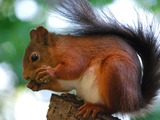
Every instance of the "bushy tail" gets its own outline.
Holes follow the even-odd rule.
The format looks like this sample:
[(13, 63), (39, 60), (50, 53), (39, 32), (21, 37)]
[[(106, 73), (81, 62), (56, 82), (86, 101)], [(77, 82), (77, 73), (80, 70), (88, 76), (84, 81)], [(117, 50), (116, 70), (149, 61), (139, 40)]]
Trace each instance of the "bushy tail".
[(49, 5), (51, 5), (52, 10), (58, 14), (59, 14), (64, 17), (67, 21), (75, 24), (79, 26), (69, 31), (71, 33), (77, 35), (82, 35), (103, 34), (109, 34), (116, 35), (123, 38), (123, 39), (135, 49), (141, 58), (142, 59), (143, 67), (143, 77), (141, 87), (142, 100), (142, 104), (139, 106), (144, 109), (147, 105), (151, 103), (154, 98), (157, 94), (157, 92), (160, 87), (160, 69), (159, 71), (160, 63), (160, 52), (159, 47), (157, 43), (157, 38), (153, 30), (152, 25), (148, 28), (144, 30), (143, 26), (140, 21), (140, 19), (137, 23), (137, 25), (135, 28), (131, 27), (128, 25), (124, 25), (118, 22), (110, 12), (107, 14), (102, 11), (96, 9), (91, 6), (87, 1), (88, 0), (48, 0)]

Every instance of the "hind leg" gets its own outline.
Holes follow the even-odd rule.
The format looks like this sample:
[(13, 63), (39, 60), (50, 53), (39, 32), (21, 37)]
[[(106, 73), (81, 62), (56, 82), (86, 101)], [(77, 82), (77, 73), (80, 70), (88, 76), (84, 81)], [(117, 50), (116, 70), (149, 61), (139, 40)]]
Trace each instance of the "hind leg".
[(114, 55), (109, 57), (103, 61), (101, 65), (102, 65), (101, 76), (100, 82), (101, 88), (99, 89), (102, 97), (105, 102), (106, 106), (111, 110), (116, 111), (126, 112), (124, 111), (134, 111), (139, 102), (139, 82), (138, 82), (140, 77), (139, 64), (138, 64), (132, 59), (128, 56), (126, 56), (122, 54), (123, 55)]
[(90, 102), (85, 102), (78, 110), (77, 114), (75, 115), (77, 116), (81, 116), (83, 120), (84, 119), (87, 119), (91, 113), (91, 119), (95, 120), (93, 119), (95, 119), (97, 114), (100, 113), (100, 112), (108, 115), (109, 114), (106, 110), (106, 109), (103, 105), (88, 103)]

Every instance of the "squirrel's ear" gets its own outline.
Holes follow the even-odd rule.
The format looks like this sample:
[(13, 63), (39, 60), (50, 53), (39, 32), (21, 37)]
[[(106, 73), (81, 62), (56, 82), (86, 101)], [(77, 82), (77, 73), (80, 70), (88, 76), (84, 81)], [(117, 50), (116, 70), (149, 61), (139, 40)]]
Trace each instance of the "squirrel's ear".
[(30, 32), (30, 36), (31, 40), (35, 39), (36, 37), (36, 30), (34, 29), (33, 28)]
[(49, 34), (48, 30), (43, 27), (44, 26), (41, 26), (37, 27), (36, 31), (38, 43), (39, 41), (42, 45), (43, 44), (47, 45), (49, 40)]

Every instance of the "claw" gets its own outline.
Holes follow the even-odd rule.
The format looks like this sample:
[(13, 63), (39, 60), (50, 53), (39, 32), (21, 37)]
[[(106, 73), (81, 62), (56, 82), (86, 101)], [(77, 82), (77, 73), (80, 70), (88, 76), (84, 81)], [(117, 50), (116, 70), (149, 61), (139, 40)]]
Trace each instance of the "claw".
[(36, 81), (41, 80), (38, 82), (43, 82), (43, 81), (42, 77), (46, 75), (47, 75), (47, 71), (45, 70), (46, 71), (39, 72), (37, 75), (36, 80), (35, 78)]
[(50, 79), (46, 79), (45, 81), (44, 79), (44, 83), (46, 83), (50, 81)]

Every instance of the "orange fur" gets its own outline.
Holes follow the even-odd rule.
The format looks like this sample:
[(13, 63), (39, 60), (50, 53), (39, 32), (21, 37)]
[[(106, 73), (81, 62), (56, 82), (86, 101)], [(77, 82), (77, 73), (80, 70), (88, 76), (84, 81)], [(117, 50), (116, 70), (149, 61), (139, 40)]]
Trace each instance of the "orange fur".
[[(116, 112), (120, 110), (122, 112), (131, 111), (136, 108), (139, 100), (138, 86), (140, 74), (140, 63), (137, 56), (135, 51), (119, 37), (109, 35), (81, 36), (58, 35), (48, 32), (44, 27), (39, 27), (35, 30), (32, 30), (30, 34), (31, 40), (29, 45), (26, 51), (23, 62), (24, 73), (24, 78), (30, 80), (28, 88), (29, 87), (34, 90), (38, 90), (47, 89), (55, 91), (60, 91), (64, 92), (72, 89), (76, 89), (80, 94), (78, 95), (87, 99), (90, 104), (94, 104), (94, 106), (103, 106), (108, 113), (112, 113)], [(37, 61), (32, 61), (32, 55), (38, 53), (39, 57)], [(84, 90), (94, 91), (95, 93), (88, 94)], [(85, 85), (86, 83), (90, 86)]]

